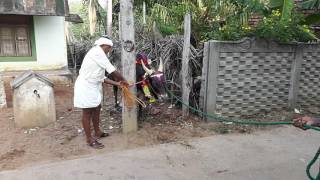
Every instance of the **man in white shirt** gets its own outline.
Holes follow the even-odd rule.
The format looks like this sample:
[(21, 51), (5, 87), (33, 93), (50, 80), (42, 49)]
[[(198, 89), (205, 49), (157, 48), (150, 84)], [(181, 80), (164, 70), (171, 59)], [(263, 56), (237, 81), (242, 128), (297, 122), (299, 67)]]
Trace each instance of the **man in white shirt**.
[[(82, 109), (82, 122), (83, 126), (86, 136), (88, 145), (94, 148), (102, 148), (105, 146), (96, 140), (98, 138), (105, 137), (110, 135), (101, 131), (99, 126), (100, 120), (100, 116), (101, 102), (103, 98), (102, 87), (102, 83), (106, 83), (118, 86), (128, 86), (128, 84), (124, 77), (122, 76), (110, 62), (106, 55), (111, 51), (113, 44), (111, 40), (104, 37), (102, 37), (95, 41), (94, 47), (91, 48), (84, 58), (79, 73), (79, 75), (75, 83), (74, 92), (74, 106)], [(91, 119), (94, 129), (96, 138), (93, 138), (91, 134), (90, 121)], [(105, 77), (105, 71), (112, 75), (116, 81), (113, 81)]]

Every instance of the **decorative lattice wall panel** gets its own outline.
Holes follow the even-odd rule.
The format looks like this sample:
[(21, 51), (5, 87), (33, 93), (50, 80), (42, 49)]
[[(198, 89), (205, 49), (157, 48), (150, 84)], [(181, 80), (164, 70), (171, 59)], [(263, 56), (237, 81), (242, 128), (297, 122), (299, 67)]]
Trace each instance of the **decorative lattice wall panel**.
[(235, 116), (248, 115), (263, 111), (279, 110), (291, 107), (303, 106), (307, 107), (320, 105), (320, 44), (279, 44), (271, 41), (252, 39), (244, 39), (238, 42), (230, 42), (212, 41), (205, 43), (203, 64), (203, 78), (200, 102), (204, 111), (208, 113), (220, 113), (225, 116)]
[(320, 46), (316, 46), (319, 48), (307, 48), (303, 54), (302, 59), (300, 76), (299, 80), (298, 101), (298, 105), (304, 107), (320, 106)]
[(217, 90), (216, 111), (226, 115), (252, 114), (262, 110), (270, 111), (272, 109), (279, 109), (287, 107), (288, 97), (289, 92), (290, 72), (293, 57), (293, 53), (252, 53), (248, 52), (246, 53), (220, 53), (220, 56), (218, 65)]

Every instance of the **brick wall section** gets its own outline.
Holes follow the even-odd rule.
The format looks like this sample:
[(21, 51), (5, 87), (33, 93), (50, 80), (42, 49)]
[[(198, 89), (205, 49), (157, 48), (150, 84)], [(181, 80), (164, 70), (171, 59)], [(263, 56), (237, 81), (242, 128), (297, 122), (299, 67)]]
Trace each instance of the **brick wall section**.
[(320, 46), (316, 44), (309, 45), (303, 44), (282, 45), (271, 41), (251, 39), (247, 38), (238, 42), (225, 42), (211, 41), (205, 44), (204, 56), (203, 77), (200, 102), (204, 111), (210, 113), (220, 113), (225, 116), (234, 117), (256, 113), (260, 111), (267, 111), (284, 109), (301, 105), (308, 106), (320, 105), (320, 82), (319, 78), (320, 74)]
[(5, 88), (4, 90), (4, 85), (1, 75), (0, 76), (0, 109), (3, 108), (7, 107), (6, 99)]

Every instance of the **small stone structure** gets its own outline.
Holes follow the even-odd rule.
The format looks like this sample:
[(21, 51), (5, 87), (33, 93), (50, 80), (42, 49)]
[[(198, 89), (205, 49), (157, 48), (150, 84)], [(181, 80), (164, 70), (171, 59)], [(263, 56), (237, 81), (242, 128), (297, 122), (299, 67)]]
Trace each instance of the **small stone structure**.
[(6, 96), (4, 87), (4, 83), (2, 79), (2, 77), (0, 74), (0, 109), (6, 108), (7, 106), (6, 100)]
[(13, 90), (13, 99), (14, 119), (16, 127), (28, 128), (37, 127), (43, 127), (53, 122), (55, 122), (56, 118), (55, 102), (54, 98), (53, 83), (48, 79), (42, 75), (38, 73), (31, 71), (27, 71), (15, 79), (11, 82), (11, 86)]
[(307, 43), (281, 44), (271, 41), (260, 39), (252, 39), (246, 38), (238, 42), (218, 41), (212, 41), (205, 43), (203, 63), (203, 81), (201, 87), (200, 104), (204, 112), (211, 113), (220, 113), (225, 116), (236, 117), (242, 115), (248, 115), (263, 111), (280, 110), (288, 108), (302, 107), (307, 108), (316, 106), (320, 108), (320, 44), (316, 43)]

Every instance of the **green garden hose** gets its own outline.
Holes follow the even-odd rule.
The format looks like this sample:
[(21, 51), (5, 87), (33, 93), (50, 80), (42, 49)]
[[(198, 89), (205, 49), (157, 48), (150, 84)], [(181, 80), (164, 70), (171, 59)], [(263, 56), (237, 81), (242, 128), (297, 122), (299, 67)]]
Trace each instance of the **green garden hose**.
[[(220, 122), (226, 122), (238, 124), (253, 125), (261, 126), (276, 125), (293, 125), (293, 121), (273, 122), (260, 122), (256, 120), (238, 119), (233, 119), (225, 118), (221, 116), (214, 114), (209, 114), (201, 111), (185, 103), (179, 98), (166, 88), (166, 90), (169, 94), (171, 96), (183, 105), (190, 109), (191, 110), (211, 119)], [(311, 173), (310, 172), (311, 167), (312, 167), (319, 157), (320, 155), (320, 146), (318, 150), (318, 151), (314, 157), (308, 164), (306, 169), (307, 175), (310, 180), (320, 180), (320, 168), (319, 166), (319, 171), (317, 176), (316, 178), (312, 177)], [(320, 128), (308, 125), (304, 125), (305, 128), (308, 129), (312, 129), (318, 131), (320, 131)]]
[[(209, 114), (195, 108), (185, 103), (179, 98), (166, 88), (167, 91), (170, 95), (171, 96), (183, 105), (190, 109), (191, 110), (200, 114), (206, 117), (213, 118), (211, 119), (220, 122), (226, 122), (238, 124), (253, 125), (261, 126), (276, 125), (293, 125), (293, 121), (269, 122), (261, 122), (256, 120), (250, 119), (236, 119), (238, 120), (223, 117), (215, 114)], [(310, 129), (317, 130), (315, 131), (320, 131), (320, 128), (308, 125), (305, 125), (305, 128)]]
[(312, 177), (311, 173), (310, 172), (311, 167), (313, 166), (315, 162), (319, 159), (320, 153), (320, 146), (316, 154), (312, 160), (308, 163), (306, 171), (307, 175), (310, 180), (320, 180), (320, 171), (318, 174), (316, 178)]

